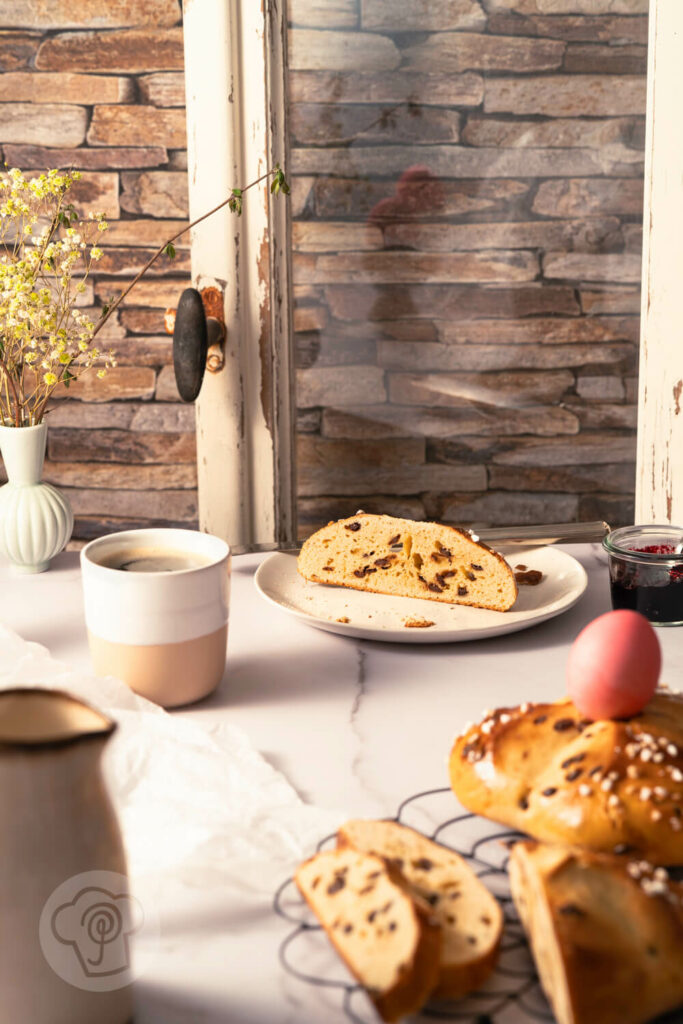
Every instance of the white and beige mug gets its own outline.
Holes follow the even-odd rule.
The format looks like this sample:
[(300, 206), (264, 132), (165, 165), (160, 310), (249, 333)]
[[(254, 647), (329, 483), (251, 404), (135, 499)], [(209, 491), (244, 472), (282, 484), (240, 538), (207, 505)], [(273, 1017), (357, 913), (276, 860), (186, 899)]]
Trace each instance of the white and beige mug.
[(96, 674), (120, 677), (137, 693), (167, 708), (195, 702), (211, 694), (222, 678), (226, 661), (230, 576), (230, 548), (223, 540), (209, 534), (183, 529), (144, 529), (114, 533), (88, 543), (80, 553), (87, 629), (92, 660)]

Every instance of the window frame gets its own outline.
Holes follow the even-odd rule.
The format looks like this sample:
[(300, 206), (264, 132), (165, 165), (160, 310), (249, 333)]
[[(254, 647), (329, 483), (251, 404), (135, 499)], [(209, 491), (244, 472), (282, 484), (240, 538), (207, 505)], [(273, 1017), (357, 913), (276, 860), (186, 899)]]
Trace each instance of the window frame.
[[(191, 231), (192, 281), (196, 288), (217, 287), (223, 295), (226, 335), (223, 367), (216, 373), (207, 372), (196, 405), (200, 529), (225, 537), (235, 553), (294, 544), (296, 536), (296, 515), (291, 312), (291, 260), (289, 203), (271, 195), (266, 179), (247, 193), (241, 218), (224, 208)], [(264, 5), (238, 0), (203, 0), (185, 4), (184, 23), (189, 209), (193, 220), (226, 198), (234, 186), (243, 188), (279, 163), (286, 168), (286, 13), (281, 3), (270, 0)]]
[[(268, 549), (296, 544), (296, 493), (295, 404), (292, 311), (291, 230), (289, 203), (270, 197), (266, 184), (249, 192), (239, 223), (225, 209), (192, 231), (192, 276), (195, 287), (218, 286), (223, 290), (227, 331), (224, 370), (207, 376), (197, 403), (197, 442), (200, 527), (228, 539), (235, 551)], [(672, 165), (683, 169), (683, 122), (678, 115), (678, 96), (683, 87), (683, 70), (678, 42), (683, 36), (683, 4), (678, 0), (650, 0), (641, 327), (636, 472), (636, 522), (683, 522), (683, 473), (675, 473), (683, 447), (683, 370), (676, 361), (676, 339), (670, 325), (676, 322), (678, 293), (683, 281), (683, 202), (679, 177), (668, 172)], [(204, 0), (185, 4), (185, 46), (190, 214), (193, 219), (221, 201), (235, 184), (246, 185), (278, 161), (287, 168), (286, 67), (287, 0)]]

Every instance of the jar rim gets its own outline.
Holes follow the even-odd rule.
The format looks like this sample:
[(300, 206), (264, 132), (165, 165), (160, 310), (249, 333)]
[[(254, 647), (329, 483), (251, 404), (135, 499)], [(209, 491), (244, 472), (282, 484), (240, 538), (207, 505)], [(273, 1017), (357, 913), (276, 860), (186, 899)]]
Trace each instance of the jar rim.
[(603, 538), (602, 545), (609, 554), (630, 558), (637, 562), (661, 564), (665, 565), (669, 563), (675, 564), (683, 562), (683, 551), (676, 553), (659, 553), (647, 551), (640, 551), (629, 545), (639, 539), (645, 546), (653, 537), (665, 535), (673, 545), (683, 544), (683, 528), (669, 524), (647, 524), (622, 527), (612, 531)]

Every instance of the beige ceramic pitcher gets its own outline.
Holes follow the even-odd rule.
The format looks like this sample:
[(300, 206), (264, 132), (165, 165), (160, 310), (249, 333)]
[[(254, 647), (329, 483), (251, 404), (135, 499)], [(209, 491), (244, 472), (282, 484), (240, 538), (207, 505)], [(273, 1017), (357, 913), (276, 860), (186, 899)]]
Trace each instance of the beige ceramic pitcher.
[(0, 691), (0, 1024), (126, 1024), (132, 1016), (130, 937), (137, 927), (135, 901), (127, 894), (125, 860), (119, 827), (102, 779), (99, 762), (103, 747), (116, 726), (110, 719), (68, 694), (52, 690), (29, 688)]

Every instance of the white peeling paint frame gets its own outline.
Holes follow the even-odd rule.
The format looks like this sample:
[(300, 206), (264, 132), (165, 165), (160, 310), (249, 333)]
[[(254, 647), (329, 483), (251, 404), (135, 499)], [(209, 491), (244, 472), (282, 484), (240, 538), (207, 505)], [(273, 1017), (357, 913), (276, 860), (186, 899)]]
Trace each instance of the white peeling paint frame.
[(650, 11), (641, 326), (636, 503), (636, 523), (674, 523), (683, 526), (683, 113), (680, 106), (683, 93), (683, 0), (650, 0)]
[[(216, 285), (223, 290), (227, 334), (224, 369), (215, 374), (207, 373), (197, 403), (197, 448), (200, 528), (228, 540), (234, 552), (272, 548), (295, 541), (296, 532), (293, 393), (291, 348), (290, 225), (287, 198), (270, 196), (267, 180), (246, 194), (242, 218), (225, 209), (196, 226), (191, 237), (193, 285), (200, 289)], [(285, 12), (278, 0), (184, 0), (184, 23), (190, 219), (200, 216), (227, 197), (233, 187), (243, 187), (264, 174), (277, 160), (286, 170), (285, 91)]]

